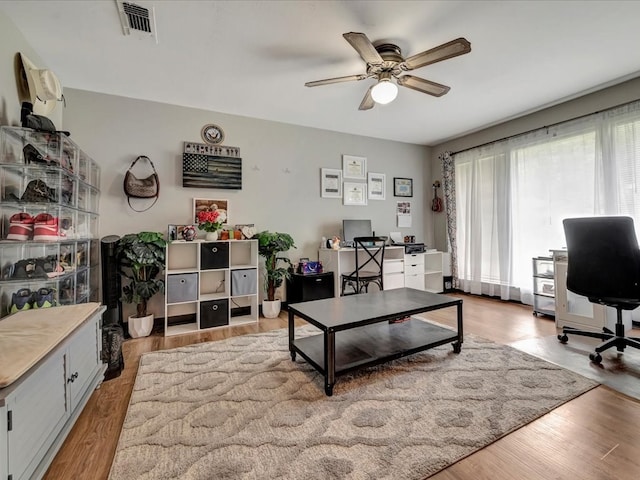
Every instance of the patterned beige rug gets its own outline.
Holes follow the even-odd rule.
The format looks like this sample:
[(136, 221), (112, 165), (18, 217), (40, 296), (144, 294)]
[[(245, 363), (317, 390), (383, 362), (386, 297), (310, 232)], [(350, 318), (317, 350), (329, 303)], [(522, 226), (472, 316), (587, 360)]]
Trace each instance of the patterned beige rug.
[(324, 395), (323, 378), (300, 357), (293, 363), (288, 352), (286, 329), (175, 349), (143, 355), (110, 475), (110, 480), (145, 479), (284, 479), (317, 480), (340, 479), (423, 479), (597, 385), (594, 381), (507, 346), (467, 334), (461, 354), (453, 354), (451, 346), (444, 346), (338, 379), (332, 398)]

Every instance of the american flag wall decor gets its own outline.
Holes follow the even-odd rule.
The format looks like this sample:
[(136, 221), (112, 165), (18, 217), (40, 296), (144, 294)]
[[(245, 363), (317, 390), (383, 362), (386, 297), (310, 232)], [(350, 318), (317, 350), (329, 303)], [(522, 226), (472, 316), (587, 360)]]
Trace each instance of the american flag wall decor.
[(183, 187), (201, 188), (234, 189), (239, 191), (242, 187), (242, 161), (239, 148), (216, 145), (209, 145), (185, 142), (183, 157)]

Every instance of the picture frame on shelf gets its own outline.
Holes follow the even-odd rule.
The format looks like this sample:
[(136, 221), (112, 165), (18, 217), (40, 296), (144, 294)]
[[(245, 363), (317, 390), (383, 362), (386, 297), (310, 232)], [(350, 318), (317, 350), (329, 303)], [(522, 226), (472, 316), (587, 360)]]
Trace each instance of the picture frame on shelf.
[(343, 193), (342, 188), (342, 171), (338, 169), (322, 168), (321, 171), (321, 198), (342, 198)]
[(367, 183), (344, 182), (343, 187), (343, 204), (348, 205), (363, 206), (367, 205)]
[(413, 197), (413, 179), (409, 178), (394, 177), (394, 197)]
[(347, 178), (356, 179), (366, 180), (366, 175), (367, 171), (366, 166), (367, 157), (363, 157), (348, 155), (343, 155), (343, 178)]
[(192, 217), (195, 224), (198, 224), (198, 220), (197, 216), (199, 212), (211, 210), (211, 211), (218, 210), (226, 215), (226, 219), (221, 223), (224, 225), (229, 225), (229, 204), (228, 200), (222, 199), (215, 199), (193, 198), (193, 213)]
[(169, 224), (168, 226), (167, 241), (171, 242), (179, 239), (177, 231), (177, 225), (173, 224)]
[(386, 194), (386, 175), (381, 173), (368, 173), (367, 177), (368, 179), (368, 199), (377, 200), (385, 200)]

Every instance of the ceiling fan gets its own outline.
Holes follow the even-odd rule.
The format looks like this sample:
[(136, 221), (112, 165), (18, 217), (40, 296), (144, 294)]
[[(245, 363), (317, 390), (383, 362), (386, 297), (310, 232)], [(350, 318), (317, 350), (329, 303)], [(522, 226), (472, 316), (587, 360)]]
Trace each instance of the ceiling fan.
[(404, 59), (399, 48), (396, 44), (384, 43), (374, 46), (364, 33), (350, 32), (342, 35), (366, 62), (366, 73), (320, 80), (304, 83), (308, 87), (312, 87), (350, 81), (357, 81), (376, 77), (377, 83), (368, 89), (359, 107), (360, 111), (373, 108), (376, 103), (386, 104), (394, 100), (398, 90), (392, 79), (396, 80), (397, 84), (420, 92), (439, 97), (447, 93), (450, 87), (411, 75), (401, 75), (405, 72), (470, 52), (471, 44), (464, 38), (459, 38)]

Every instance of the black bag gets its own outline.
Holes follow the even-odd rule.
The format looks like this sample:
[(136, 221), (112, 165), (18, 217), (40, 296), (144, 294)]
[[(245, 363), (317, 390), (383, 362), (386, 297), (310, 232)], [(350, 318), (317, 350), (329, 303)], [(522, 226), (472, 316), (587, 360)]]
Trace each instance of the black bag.
[(21, 121), (22, 127), (29, 128), (39, 131), (45, 132), (56, 133), (56, 128), (52, 121), (47, 117), (39, 115), (33, 113), (33, 105), (29, 102), (23, 102), (21, 109)]
[[(138, 156), (131, 164), (125, 175), (123, 185), (125, 193), (130, 207), (134, 210), (140, 212), (150, 209), (156, 202), (159, 196), (160, 185), (158, 176), (152, 161), (146, 156)], [(137, 178), (133, 173), (132, 169), (139, 159), (148, 161), (153, 171), (151, 175), (142, 179)], [(131, 198), (155, 198), (154, 202), (146, 209), (140, 210), (135, 209), (131, 204)]]

